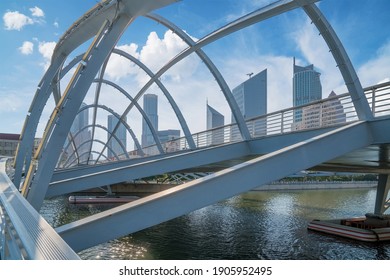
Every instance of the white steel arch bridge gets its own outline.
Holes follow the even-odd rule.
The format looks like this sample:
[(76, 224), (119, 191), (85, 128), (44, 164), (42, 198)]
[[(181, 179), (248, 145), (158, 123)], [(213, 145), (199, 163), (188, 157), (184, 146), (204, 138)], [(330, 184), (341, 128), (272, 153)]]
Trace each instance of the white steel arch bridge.
[[(65, 248), (69, 258), (78, 258), (71, 251), (78, 251), (89, 247), (162, 222), (305, 169), (336, 170), (359, 172), (371, 172), (381, 174), (375, 212), (382, 215), (387, 208), (389, 149), (390, 135), (386, 128), (389, 124), (390, 104), (387, 99), (390, 89), (390, 84), (383, 84), (363, 89), (355, 70), (341, 42), (333, 29), (313, 0), (280, 0), (245, 15), (196, 41), (172, 22), (152, 11), (168, 5), (174, 5), (175, 0), (108, 0), (100, 2), (73, 24), (60, 39), (54, 51), (50, 65), (38, 86), (26, 119), (15, 160), (13, 184), (21, 189), (21, 195), (14, 191), (24, 206), (9, 205), (3, 209), (15, 208), (16, 216), (21, 207), (32, 213), (39, 210), (45, 198), (165, 173), (186, 172), (214, 172), (206, 176), (171, 189), (55, 229), (64, 242), (59, 248)], [(294, 111), (303, 107), (286, 109), (249, 120), (245, 120), (224, 77), (202, 48), (239, 30), (294, 9), (302, 9), (315, 25), (329, 48), (349, 92), (308, 106), (342, 103), (346, 123), (323, 123), (315, 128), (297, 132), (291, 131)], [(160, 78), (173, 67), (191, 54), (197, 54), (216, 81), (236, 121), (234, 124), (195, 134), (191, 132), (183, 113), (173, 97)], [(172, 31), (189, 46), (155, 72), (132, 55), (116, 47), (123, 33), (141, 15), (159, 23)], [(140, 98), (155, 84), (161, 91), (171, 107), (185, 137), (173, 141), (177, 148), (170, 152), (165, 143), (161, 143), (155, 128), (139, 103)], [(130, 92), (105, 76), (109, 59), (114, 56), (121, 56), (144, 71), (149, 79), (137, 92)], [(133, 123), (127, 116), (131, 110), (137, 110), (148, 125), (156, 145), (144, 149), (132, 128)], [(122, 143), (122, 154), (114, 153), (114, 161), (106, 157), (109, 141), (121, 142), (114, 133), (122, 123), (135, 143), (135, 151), (128, 151)], [(100, 98), (103, 87), (111, 87), (121, 94), (127, 102), (123, 111), (117, 112), (107, 104), (103, 104)], [(50, 98), (55, 99), (55, 106), (46, 125), (40, 146), (34, 152), (34, 142), (39, 122)], [(103, 124), (98, 122), (97, 115), (98, 109), (110, 113), (119, 120), (112, 132)], [(71, 130), (74, 120), (86, 110), (92, 110), (92, 122), (76, 131)], [(86, 94), (95, 85), (93, 103), (83, 106)], [(84, 130), (91, 131), (91, 137), (80, 143), (76, 140)], [(85, 42), (90, 45), (82, 54), (73, 55)], [(98, 130), (109, 134), (107, 141), (97, 138)], [(210, 135), (220, 135), (220, 143), (210, 143)], [(39, 258), (43, 256), (32, 253), (31, 258)], [(11, 183), (6, 180), (7, 189)], [(131, 219), (131, 224), (123, 223)]]

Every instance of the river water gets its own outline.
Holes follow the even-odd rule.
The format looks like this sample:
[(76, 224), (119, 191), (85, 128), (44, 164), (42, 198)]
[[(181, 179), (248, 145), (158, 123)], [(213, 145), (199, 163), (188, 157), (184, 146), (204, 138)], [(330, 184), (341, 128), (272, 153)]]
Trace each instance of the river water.
[[(252, 191), (204, 208), (148, 229), (91, 248), (78, 253), (82, 259), (167, 259), (244, 259), (293, 260), (322, 259), (342, 260), (362, 259), (367, 260), (390, 259), (390, 242), (375, 244), (359, 242), (314, 232), (307, 230), (307, 223), (314, 219), (327, 219), (360, 216), (373, 211), (375, 199), (376, 189), (340, 189), (336, 190), (276, 191)], [(91, 214), (97, 213), (113, 206), (103, 205), (69, 205), (66, 197), (58, 197), (46, 201), (41, 211), (42, 214), (51, 225), (58, 226)]]

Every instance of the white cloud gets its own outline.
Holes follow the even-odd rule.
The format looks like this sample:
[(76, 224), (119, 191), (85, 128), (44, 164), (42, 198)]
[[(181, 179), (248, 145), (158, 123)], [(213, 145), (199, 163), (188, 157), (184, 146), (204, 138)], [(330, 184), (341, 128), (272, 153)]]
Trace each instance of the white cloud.
[[(179, 37), (170, 31), (166, 31), (163, 38), (159, 38), (156, 32), (151, 32), (149, 35), (145, 45), (139, 50), (136, 44), (123, 45), (116, 47), (130, 54), (138, 59), (150, 69), (154, 73), (157, 71), (171, 59), (180, 52), (187, 47), (186, 43), (182, 41)], [(106, 72), (109, 77), (116, 80), (126, 77), (129, 75), (136, 75), (139, 83), (140, 84), (146, 83), (150, 78), (136, 66), (128, 60), (118, 55), (113, 54), (107, 67)], [(186, 76), (191, 76), (196, 69), (200, 61), (196, 57), (190, 56), (183, 61), (177, 64), (164, 75), (164, 79), (172, 79), (177, 81)]]
[(44, 14), (43, 10), (36, 6), (32, 8), (30, 8), (30, 10), (33, 18), (30, 17), (18, 11), (10, 11), (6, 12), (3, 16), (3, 20), (4, 26), (6, 30), (15, 30), (20, 31), (24, 26), (28, 25), (32, 25), (36, 23), (42, 23), (42, 20), (38, 18), (43, 18), (45, 14)]
[(59, 28), (59, 22), (57, 21), (56, 20), (53, 24), (54, 27)]
[(375, 57), (368, 61), (358, 69), (359, 77), (363, 86), (364, 87), (384, 82), (390, 81), (390, 40), (378, 50)]
[(19, 49), (20, 52), (25, 55), (29, 55), (33, 53), (34, 44), (33, 43), (29, 41), (25, 41), (21, 47)]
[[(146, 65), (153, 71), (157, 71), (170, 60), (183, 50), (189, 46), (171, 31), (167, 31), (162, 39), (159, 38), (156, 32), (151, 32), (148, 37), (146, 44), (142, 49), (140, 53), (140, 60)], [(167, 73), (166, 77), (179, 81), (182, 77), (187, 76), (191, 76), (196, 69), (198, 64), (199, 64), (199, 60), (193, 58), (192, 55), (181, 62), (177, 64), (174, 68), (170, 69)]]
[(56, 42), (40, 42), (39, 45), (38, 49), (40, 54), (42, 55), (44, 59), (44, 63), (43, 65), (46, 70), (49, 67), (51, 60), (52, 55), (55, 47), (56, 46)]
[(17, 11), (9, 11), (4, 14), (3, 19), (4, 25), (6, 30), (16, 30), (20, 31), (24, 26), (34, 24), (34, 20), (29, 17)]
[[(135, 74), (138, 72), (138, 68), (132, 63), (127, 59), (123, 57), (116, 54), (112, 54), (109, 62), (106, 69), (106, 73), (111, 79), (118, 80), (131, 74)], [(137, 51), (138, 46), (132, 42), (131, 44), (118, 46), (117, 48), (139, 59), (139, 55)]]
[(30, 10), (32, 14), (32, 16), (37, 17), (44, 17), (45, 15), (43, 11), (43, 10), (36, 6), (34, 8), (30, 8)]

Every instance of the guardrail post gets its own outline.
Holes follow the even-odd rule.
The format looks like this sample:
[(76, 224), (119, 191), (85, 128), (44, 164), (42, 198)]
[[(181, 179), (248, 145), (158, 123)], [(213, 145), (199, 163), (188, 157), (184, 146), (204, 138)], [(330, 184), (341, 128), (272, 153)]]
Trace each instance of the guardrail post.
[(372, 90), (372, 112), (374, 117), (375, 117), (375, 113), (376, 109), (375, 111), (376, 101), (376, 91), (374, 87)]

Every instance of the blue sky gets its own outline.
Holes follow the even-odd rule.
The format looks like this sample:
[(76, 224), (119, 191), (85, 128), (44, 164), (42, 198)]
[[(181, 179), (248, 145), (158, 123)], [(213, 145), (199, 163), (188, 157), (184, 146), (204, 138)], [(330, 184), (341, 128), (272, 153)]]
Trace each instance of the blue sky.
[[(320, 73), (324, 98), (334, 89), (338, 94), (344, 93), (346, 89), (333, 59), (318, 32), (301, 10), (296, 10), (247, 28), (203, 48), (219, 68), (232, 89), (247, 78), (246, 74), (252, 72), (256, 73), (268, 68), (268, 112), (292, 106), (292, 57), (296, 57), (299, 65), (313, 64)], [(63, 1), (41, 0), (8, 0), (0, 2), (0, 11), (2, 18), (0, 30), (1, 45), (0, 90), (0, 132), (20, 133), (27, 111), (39, 82), (50, 60), (51, 51), (60, 37), (70, 25), (98, 2), (93, 0), (71, 0)], [(364, 86), (390, 80), (390, 19), (388, 15), (390, 8), (390, 0), (322, 0), (318, 5), (331, 23), (344, 45)], [(225, 122), (230, 121), (230, 113), (225, 101), (213, 78), (195, 56), (190, 56), (170, 71), (162, 78), (176, 100), (189, 124), (191, 131), (195, 132), (205, 129), (205, 104), (207, 99), (209, 104), (225, 115)], [(197, 40), (232, 20), (272, 2), (268, 0), (184, 0), (155, 12), (169, 19)], [(155, 71), (186, 45), (160, 25), (145, 18), (139, 18), (130, 27), (118, 43), (118, 47), (129, 52), (138, 58), (151, 69)], [(107, 71), (107, 77), (115, 81), (133, 93), (147, 81), (145, 75), (116, 56)], [(178, 124), (172, 120), (173, 114), (169, 109), (165, 110), (168, 103), (159, 97), (159, 116), (161, 129), (177, 128)], [(111, 106), (120, 112), (123, 108), (120, 98), (116, 99), (107, 94), (106, 99), (102, 99), (102, 103), (117, 100)], [(38, 132), (41, 133), (50, 108), (43, 116)], [(140, 122), (134, 113), (134, 128), (139, 130)], [(159, 94), (158, 89), (152, 87), (149, 91)], [(86, 102), (92, 99), (92, 95), (87, 95)]]

